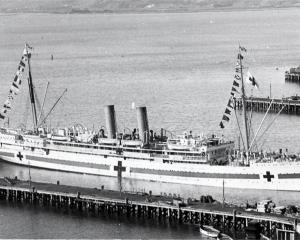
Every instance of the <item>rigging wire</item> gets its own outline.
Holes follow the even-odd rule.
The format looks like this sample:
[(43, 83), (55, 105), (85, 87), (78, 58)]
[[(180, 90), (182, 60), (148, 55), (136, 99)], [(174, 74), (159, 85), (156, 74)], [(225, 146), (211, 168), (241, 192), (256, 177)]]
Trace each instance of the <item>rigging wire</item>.
[(24, 111), (22, 120), (21, 124), (25, 127), (26, 130), (27, 126), (27, 123), (29, 114), (30, 98), (29, 94), (26, 94), (25, 99), (25, 109)]
[(259, 132), (260, 131), (265, 119), (269, 112), (269, 110), (270, 110), (274, 100), (273, 98), (262, 120), (261, 121), (261, 122), (258, 129), (257, 130), (252, 141), (250, 145), (249, 152), (251, 149), (253, 144), (256, 139)]
[(259, 141), (263, 136), (269, 129), (280, 114), (285, 107), (285, 105), (283, 105), (279, 112), (278, 112), (271, 122), (261, 135), (258, 139), (257, 141)]
[[(252, 124), (252, 121), (250, 121), (249, 125), (249, 129), (250, 133), (249, 136), (252, 135), (250, 136), (254, 136), (254, 132)], [(254, 141), (253, 145), (254, 149), (256, 149), (257, 152), (258, 148), (257, 141)], [(251, 117), (252, 119), (252, 115), (253, 111), (251, 108)]]
[(235, 115), (237, 124), (239, 131), (243, 146), (243, 149), (245, 149), (245, 146), (242, 133), (241, 130), (238, 119), (236, 112), (236, 110), (234, 110)]
[(48, 81), (46, 87), (43, 100), (42, 105), (40, 111), (40, 113), (38, 119), (38, 123), (39, 123), (41, 118), (45, 116), (44, 115), (43, 111), (46, 98), (48, 89), (50, 83)]
[(37, 110), (40, 112), (41, 112), (41, 106), (37, 93), (35, 86), (33, 84), (33, 91), (36, 103)]
[(251, 110), (248, 122), (249, 128), (249, 134), (248, 132), (249, 140), (254, 134), (253, 135), (252, 121), (253, 113), (253, 109), (251, 106)]
[(67, 91), (67, 89), (65, 89), (61, 95), (54, 104), (48, 113), (40, 123), (38, 126), (38, 127), (44, 123), (48, 117), (52, 112), (63, 96)]
[[(254, 136), (254, 133), (252, 125), (249, 125), (249, 130), (251, 134), (251, 136)], [(257, 151), (257, 143), (258, 142), (254, 141), (253, 145)], [(250, 138), (250, 133), (249, 136)]]

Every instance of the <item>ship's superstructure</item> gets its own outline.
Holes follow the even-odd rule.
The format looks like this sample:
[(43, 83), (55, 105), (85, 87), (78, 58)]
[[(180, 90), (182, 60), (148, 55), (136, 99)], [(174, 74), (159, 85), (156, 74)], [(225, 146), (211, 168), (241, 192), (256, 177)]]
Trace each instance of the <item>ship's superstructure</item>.
[[(104, 108), (106, 128), (98, 131), (90, 131), (79, 125), (67, 128), (55, 129), (50, 129), (40, 124), (37, 117), (33, 113), (34, 128), (32, 132), (19, 129), (0, 128), (0, 158), (5, 161), (26, 166), (81, 173), (126, 178), (187, 184), (192, 184), (222, 187), (225, 181), (226, 187), (267, 189), (300, 191), (300, 163), (297, 159), (282, 155), (275, 157), (273, 156), (247, 152), (237, 154), (233, 149), (235, 143), (213, 134), (209, 136), (195, 135), (190, 131), (178, 136), (168, 136), (163, 128), (159, 134), (150, 129), (149, 126), (146, 107), (136, 107), (138, 128), (128, 133), (118, 131), (114, 105), (109, 105)], [(26, 45), (25, 52), (29, 69), (29, 90), (32, 85), (32, 79), (30, 71), (30, 56)], [(36, 111), (34, 104), (34, 99), (31, 99), (32, 111)], [(5, 117), (6, 112), (1, 115)]]

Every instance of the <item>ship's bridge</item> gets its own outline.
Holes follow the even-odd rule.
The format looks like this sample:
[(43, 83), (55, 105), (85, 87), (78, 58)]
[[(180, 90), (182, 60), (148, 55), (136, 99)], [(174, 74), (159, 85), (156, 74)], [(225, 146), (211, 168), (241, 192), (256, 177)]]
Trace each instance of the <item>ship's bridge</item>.
[(208, 149), (206, 148), (213, 146), (217, 146), (221, 143), (220, 139), (213, 135), (210, 137), (198, 136), (194, 136), (185, 134), (183, 135), (179, 135), (175, 138), (171, 138), (167, 140), (167, 145), (168, 149), (173, 150), (177, 150), (196, 151), (204, 152)]

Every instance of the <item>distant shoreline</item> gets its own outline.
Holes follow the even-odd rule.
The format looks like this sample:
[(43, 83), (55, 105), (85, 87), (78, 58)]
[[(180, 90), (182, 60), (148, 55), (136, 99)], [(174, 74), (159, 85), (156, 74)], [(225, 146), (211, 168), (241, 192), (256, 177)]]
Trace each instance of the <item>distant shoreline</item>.
[(113, 10), (99, 10), (77, 9), (72, 9), (69, 11), (37, 11), (33, 10), (23, 11), (16, 11), (12, 10), (0, 11), (0, 15), (29, 14), (79, 14), (83, 15), (88, 14), (152, 14), (175, 13), (190, 13), (213, 12), (224, 12), (253, 11), (277, 10), (282, 10), (295, 9), (300, 8), (300, 5), (298, 6), (290, 6), (278, 7), (274, 6), (270, 7), (246, 8), (226, 8), (228, 7), (220, 8), (207, 8), (191, 10), (189, 9), (186, 10), (182, 9), (165, 9), (137, 10), (117, 10), (119, 11)]

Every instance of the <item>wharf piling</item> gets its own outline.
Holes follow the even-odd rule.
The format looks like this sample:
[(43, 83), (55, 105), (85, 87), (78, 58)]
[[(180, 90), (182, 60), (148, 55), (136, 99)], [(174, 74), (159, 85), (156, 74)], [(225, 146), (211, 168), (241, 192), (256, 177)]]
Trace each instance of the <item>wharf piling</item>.
[(290, 70), (285, 72), (285, 81), (291, 82), (300, 83), (300, 66), (296, 68), (290, 68)]
[(300, 73), (292, 73), (286, 72), (285, 75), (285, 81), (291, 82), (300, 83)]
[(93, 188), (87, 188), (36, 182), (23, 181), (14, 179), (0, 178), (0, 200), (5, 201), (23, 204), (31, 204), (74, 211), (85, 212), (96, 215), (123, 216), (130, 218), (139, 218), (156, 219), (159, 221), (167, 221), (180, 224), (184, 223), (200, 225), (212, 225), (217, 228), (233, 232), (237, 231), (244, 232), (251, 221), (259, 221), (262, 228), (262, 233), (267, 236), (274, 236), (279, 231), (287, 231), (296, 235), (297, 223), (297, 218), (280, 215), (263, 213), (252, 211), (246, 211), (242, 208), (226, 206), (219, 204), (204, 204), (196, 201), (186, 203), (183, 199), (143, 193), (123, 192)]
[[(300, 115), (300, 97), (296, 96), (291, 96), (293, 97), (278, 99), (273, 99), (273, 103), (271, 98), (267, 98), (255, 97), (250, 97), (246, 98), (246, 110), (250, 111), (261, 112), (259, 111), (266, 112), (270, 105), (272, 103), (270, 110), (270, 112), (277, 113), (281, 110), (282, 106), (284, 108), (283, 109), (281, 113), (297, 115)], [(243, 106), (241, 98), (235, 98), (234, 101), (234, 108), (239, 110), (243, 108)]]

